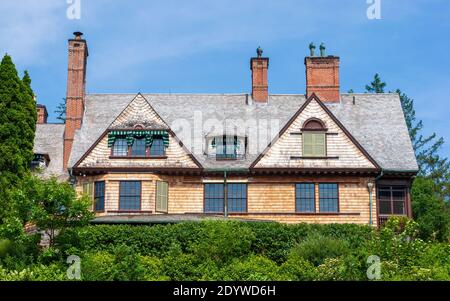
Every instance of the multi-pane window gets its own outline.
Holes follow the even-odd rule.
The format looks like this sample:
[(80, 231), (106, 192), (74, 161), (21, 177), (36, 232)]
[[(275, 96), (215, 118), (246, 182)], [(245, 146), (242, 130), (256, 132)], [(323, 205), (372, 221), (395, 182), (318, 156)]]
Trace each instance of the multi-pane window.
[(296, 211), (299, 212), (315, 212), (315, 184), (313, 183), (299, 183), (301, 184), (296, 184)]
[(205, 184), (204, 190), (205, 189), (204, 211), (207, 213), (220, 213), (224, 212), (224, 184)]
[(141, 157), (142, 156), (146, 156), (146, 142), (145, 138), (141, 138), (139, 139), (135, 139), (132, 146), (132, 156), (137, 156)]
[(338, 184), (332, 183), (320, 183), (319, 186), (319, 200), (320, 212), (339, 212), (338, 204), (339, 200), (338, 194)]
[(402, 187), (380, 187), (378, 190), (378, 198), (379, 214), (386, 215), (406, 215), (406, 188)]
[(236, 159), (237, 157), (238, 139), (236, 136), (221, 136), (223, 137), (218, 137), (214, 138), (214, 142), (216, 147), (216, 158), (221, 159)]
[(246, 212), (247, 210), (247, 185), (245, 184), (236, 184), (232, 183), (234, 184), (228, 184), (227, 188), (228, 202), (228, 211), (231, 212)]
[[(227, 185), (227, 196), (228, 212), (234, 213), (243, 212), (247, 212), (247, 185), (238, 183), (231, 183)], [(224, 184), (205, 184), (205, 196), (204, 211), (207, 213), (224, 213)]]
[(121, 181), (120, 183), (119, 210), (128, 211), (139, 211), (141, 208), (141, 181)]
[(159, 212), (167, 213), (168, 211), (168, 182), (158, 181), (156, 183), (156, 211)]
[(159, 136), (156, 136), (153, 140), (152, 144), (150, 148), (150, 155), (153, 156), (163, 156), (165, 152), (165, 148), (163, 138)]
[(95, 182), (94, 187), (94, 210), (98, 212), (104, 211), (105, 207), (105, 182), (103, 181), (98, 181), (100, 182)]
[(303, 132), (303, 156), (308, 157), (322, 157), (326, 156), (326, 138), (325, 133), (321, 132)]
[(128, 144), (126, 139), (124, 138), (118, 138), (120, 139), (116, 139), (113, 146), (113, 156), (127, 156), (128, 154)]

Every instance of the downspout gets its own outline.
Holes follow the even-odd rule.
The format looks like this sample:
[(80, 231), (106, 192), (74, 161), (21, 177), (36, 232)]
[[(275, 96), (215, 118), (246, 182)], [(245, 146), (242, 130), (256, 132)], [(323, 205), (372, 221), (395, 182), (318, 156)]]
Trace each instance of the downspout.
[(369, 204), (370, 210), (369, 208), (370, 214), (370, 218), (369, 223), (372, 227), (373, 223), (373, 189), (376, 188), (376, 184), (379, 179), (384, 176), (384, 170), (382, 169), (379, 175), (375, 178), (374, 183), (370, 182), (368, 183), (369, 197)]
[(228, 195), (227, 190), (228, 192), (227, 185), (227, 172), (228, 171), (224, 170), (224, 214), (225, 218), (228, 218)]

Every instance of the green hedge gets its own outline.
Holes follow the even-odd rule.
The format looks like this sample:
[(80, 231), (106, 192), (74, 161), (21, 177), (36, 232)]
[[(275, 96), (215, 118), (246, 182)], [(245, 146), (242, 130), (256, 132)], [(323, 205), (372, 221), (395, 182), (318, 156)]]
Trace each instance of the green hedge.
[[(395, 218), (388, 221), (382, 230), (356, 225), (286, 225), (275, 223), (254, 222), (248, 223), (233, 221), (208, 221), (197, 223), (183, 223), (171, 225), (143, 226), (122, 225), (118, 226), (101, 225), (67, 230), (60, 234), (55, 247), (41, 252), (33, 263), (24, 265), (24, 261), (12, 253), (4, 252), (0, 261), (0, 280), (66, 280), (67, 255), (80, 255), (82, 280), (126, 281), (133, 280), (179, 280), (183, 281), (214, 280), (368, 280), (367, 272), (370, 265), (367, 261), (369, 256), (376, 255), (381, 259), (381, 280), (450, 280), (450, 243), (427, 242), (420, 239), (417, 224), (411, 220)], [(11, 243), (3, 241), (3, 249), (11, 250)]]
[[(104, 225), (90, 226), (82, 228), (68, 229), (57, 238), (56, 244), (65, 254), (88, 251), (104, 251), (111, 252), (118, 245), (126, 245), (131, 247), (138, 253), (148, 256), (159, 256), (168, 252), (174, 244), (180, 247), (182, 253), (193, 252), (195, 248), (199, 256), (217, 256), (219, 261), (225, 260), (229, 257), (237, 257), (251, 253), (264, 256), (280, 264), (286, 260), (291, 248), (296, 244), (304, 240), (309, 236), (319, 234), (343, 240), (352, 248), (357, 248), (365, 241), (372, 238), (375, 234), (375, 230), (371, 227), (348, 224), (340, 225), (335, 224), (325, 225), (315, 225), (305, 224), (289, 225), (276, 223), (254, 222), (247, 223), (232, 221), (227, 222), (207, 221), (166, 225), (144, 226), (120, 225)], [(209, 254), (199, 254), (202, 245), (210, 245)], [(240, 244), (238, 247), (228, 244)], [(228, 251), (242, 254), (226, 253)], [(214, 246), (218, 246), (214, 251)]]

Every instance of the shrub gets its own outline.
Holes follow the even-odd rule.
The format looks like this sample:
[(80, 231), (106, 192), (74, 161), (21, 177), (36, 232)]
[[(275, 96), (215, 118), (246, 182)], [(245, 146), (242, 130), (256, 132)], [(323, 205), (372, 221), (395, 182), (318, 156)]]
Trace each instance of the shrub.
[(193, 253), (198, 260), (203, 261), (210, 259), (219, 265), (226, 264), (231, 260), (235, 258), (240, 258), (248, 255), (251, 251), (252, 244), (255, 239), (255, 236), (249, 227), (247, 227), (244, 223), (234, 222), (216, 222), (208, 221), (203, 223), (203, 238), (190, 246)]
[(279, 273), (279, 268), (276, 263), (269, 259), (261, 256), (252, 255), (246, 259), (240, 260), (236, 260), (232, 261), (229, 265), (223, 268), (220, 272), (220, 280), (229, 281), (268, 281), (281, 280), (281, 277)]
[(325, 259), (330, 258), (335, 258), (349, 253), (348, 243), (345, 241), (330, 237), (319, 235), (312, 235), (302, 242), (298, 244), (292, 248), (292, 256), (298, 258), (302, 258), (312, 263), (317, 266), (323, 263)]
[(286, 262), (282, 264), (280, 268), (280, 272), (282, 280), (303, 281), (313, 281), (316, 277), (316, 270), (313, 264), (306, 260), (301, 257), (295, 256), (290, 256)]

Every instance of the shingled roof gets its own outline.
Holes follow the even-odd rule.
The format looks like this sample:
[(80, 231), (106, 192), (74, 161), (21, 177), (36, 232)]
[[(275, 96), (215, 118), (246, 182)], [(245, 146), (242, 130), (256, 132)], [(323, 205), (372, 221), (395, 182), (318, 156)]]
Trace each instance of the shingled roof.
[[(413, 172), (418, 170), (417, 164), (403, 114), (398, 94), (342, 94), (340, 103), (325, 103), (330, 110), (377, 163), (381, 168), (391, 171), (408, 171)], [(270, 95), (267, 104), (252, 104), (250, 95), (244, 94), (142, 94), (167, 124), (171, 125), (177, 120), (182, 119), (189, 122), (194, 131), (194, 114), (201, 114), (203, 119), (216, 119), (224, 124), (232, 120), (264, 119), (268, 120), (273, 119), (279, 120), (279, 128), (283, 127), (297, 111), (306, 100), (304, 95)], [(76, 132), (72, 151), (68, 167), (73, 167), (131, 101), (135, 98), (136, 94), (87, 94), (86, 99), (86, 108), (82, 128)], [(224, 162), (193, 153), (204, 168), (218, 168), (225, 167), (248, 168), (259, 154), (247, 155), (244, 160), (228, 161)], [(176, 135), (182, 140), (183, 133), (179, 133), (180, 129), (172, 128)], [(202, 132), (202, 139), (207, 136), (218, 134), (213, 132)], [(269, 141), (277, 135), (277, 131), (272, 131)], [(59, 156), (62, 156), (62, 148)]]
[(49, 164), (47, 168), (43, 169), (42, 174), (45, 177), (55, 176), (59, 178), (63, 179), (67, 177), (67, 173), (63, 169), (63, 138), (65, 126), (64, 124), (36, 124), (36, 130), (34, 144), (34, 148), (33, 150), (35, 154), (44, 154), (49, 156), (50, 160)]

